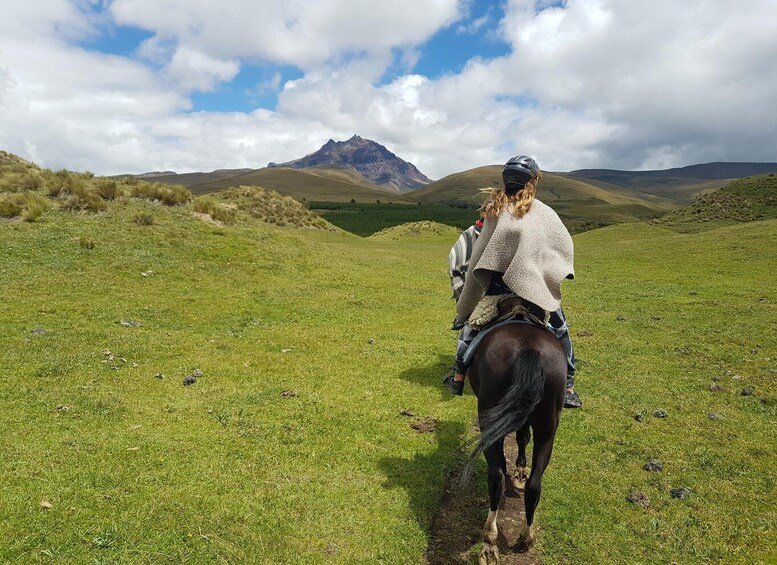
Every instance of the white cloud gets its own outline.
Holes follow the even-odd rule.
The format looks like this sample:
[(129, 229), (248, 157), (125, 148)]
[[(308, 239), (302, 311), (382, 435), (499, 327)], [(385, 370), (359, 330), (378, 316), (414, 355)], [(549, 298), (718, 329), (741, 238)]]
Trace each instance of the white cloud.
[[(105, 14), (86, 13), (87, 1), (50, 0), (43, 9), (35, 1), (7, 6), (0, 22), (0, 147), (50, 166), (110, 173), (164, 169), (183, 171), (252, 166), (292, 159), (315, 150), (329, 138), (344, 139), (356, 133), (381, 142), (433, 178), (483, 164), (504, 162), (512, 153), (532, 153), (546, 170), (567, 170), (583, 167), (665, 167), (717, 160), (777, 161), (776, 72), (777, 36), (771, 27), (777, 13), (773, 0), (741, 0), (733, 10), (727, 0), (647, 1), (626, 0), (508, 1), (497, 33), (512, 47), (509, 55), (489, 60), (473, 58), (459, 74), (445, 73), (433, 80), (408, 70), (424, 51), (424, 41), (468, 14), (468, 3), (451, 0), (394, 0), (387, 2), (352, 0), (273, 0), (215, 3), (204, 0), (114, 0)], [(281, 74), (270, 70), (256, 91), (279, 92), (276, 111), (190, 113), (189, 95), (231, 80), (244, 64), (296, 65), (303, 77), (284, 83)], [(76, 42), (91, 37), (111, 17), (119, 24), (139, 26), (154, 33), (132, 57), (111, 56), (80, 49)], [(389, 68), (395, 71), (398, 61), (404, 73), (384, 85), (381, 79)], [(495, 25), (484, 25), (479, 33), (492, 33)]]

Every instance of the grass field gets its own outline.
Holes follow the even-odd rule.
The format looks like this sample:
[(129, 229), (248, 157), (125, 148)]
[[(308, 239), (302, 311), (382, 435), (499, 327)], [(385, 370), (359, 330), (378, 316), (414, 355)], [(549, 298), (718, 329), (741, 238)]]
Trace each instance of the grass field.
[[(3, 282), (0, 343), (0, 428), (0, 562), (140, 563), (183, 562), (311, 563), (423, 563), (429, 525), (448, 474), (459, 468), (475, 405), (473, 395), (453, 399), (438, 381), (451, 362), (455, 336), (447, 329), (452, 316), (445, 257), (459, 230), (445, 227), (403, 238), (360, 238), (346, 233), (272, 227), (239, 215), (234, 226), (213, 225), (193, 217), (189, 209), (120, 199), (98, 214), (47, 211), (34, 223), (0, 220), (0, 272)], [(770, 563), (777, 555), (775, 496), (775, 401), (777, 288), (770, 282), (777, 259), (777, 222), (769, 220), (688, 236), (654, 226), (632, 224), (591, 231), (575, 237), (577, 279), (565, 287), (565, 305), (580, 361), (578, 388), (586, 404), (581, 411), (565, 411), (538, 513), (539, 550), (545, 563)], [(421, 434), (412, 429), (402, 409), (438, 419), (435, 433)], [(628, 493), (639, 490), (650, 500), (647, 509), (625, 501)], [(650, 458), (661, 458), (664, 471), (652, 474), (641, 468)], [(671, 488), (691, 489), (684, 499), (671, 498)], [(135, 219), (144, 214), (155, 218), (151, 225), (139, 225)], [(183, 380), (201, 370), (188, 387)]]

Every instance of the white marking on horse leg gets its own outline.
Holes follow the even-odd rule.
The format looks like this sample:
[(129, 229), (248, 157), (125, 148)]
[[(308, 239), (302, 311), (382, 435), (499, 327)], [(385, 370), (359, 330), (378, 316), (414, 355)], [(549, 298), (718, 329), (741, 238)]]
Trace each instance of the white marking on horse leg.
[(524, 522), (523, 527), (518, 537), (518, 542), (529, 548), (533, 544), (535, 540), (535, 536), (534, 529), (533, 525), (530, 526)]
[(484, 527), (483, 535), (486, 542), (490, 544), (495, 544), (498, 536), (497, 519), (498, 510), (493, 511), (489, 511), (486, 523)]

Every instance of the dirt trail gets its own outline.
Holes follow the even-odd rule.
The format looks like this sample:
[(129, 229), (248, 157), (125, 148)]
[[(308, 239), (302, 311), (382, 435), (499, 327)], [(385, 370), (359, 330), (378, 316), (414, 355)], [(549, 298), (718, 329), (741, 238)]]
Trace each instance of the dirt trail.
[[(478, 563), (477, 554), (470, 552), (471, 548), (480, 541), (488, 504), (487, 497), (477, 495), (476, 490), (472, 487), (458, 488), (455, 484), (457, 476), (455, 472), (448, 481), (441, 505), (432, 522), (429, 545), (426, 556), (426, 565), (460, 565)], [(498, 516), (500, 565), (539, 565), (540, 561), (538, 554), (531, 550), (525, 551), (516, 546), (520, 526), (524, 521), (524, 506), (523, 493), (515, 491), (512, 485), (512, 481), (508, 479), (504, 498)], [(513, 434), (505, 440), (505, 452), (508, 462), (508, 474), (513, 475), (517, 449)]]

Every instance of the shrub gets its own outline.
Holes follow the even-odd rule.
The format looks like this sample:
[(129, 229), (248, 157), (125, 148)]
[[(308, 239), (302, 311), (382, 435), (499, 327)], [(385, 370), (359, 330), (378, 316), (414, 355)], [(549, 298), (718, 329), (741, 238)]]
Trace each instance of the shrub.
[(116, 181), (111, 179), (99, 179), (95, 184), (95, 192), (105, 200), (111, 201), (121, 194), (120, 189)]
[(22, 204), (15, 194), (0, 196), (0, 216), (10, 218), (12, 218), (20, 215), (22, 211)]
[(42, 215), (48, 208), (48, 202), (41, 196), (33, 192), (6, 194), (0, 198), (0, 216), (11, 218), (21, 216), (24, 221), (32, 222)]
[(32, 222), (39, 218), (44, 213), (48, 210), (49, 205), (45, 198), (38, 194), (29, 191), (25, 196), (25, 208), (22, 214), (22, 219), (28, 222)]

